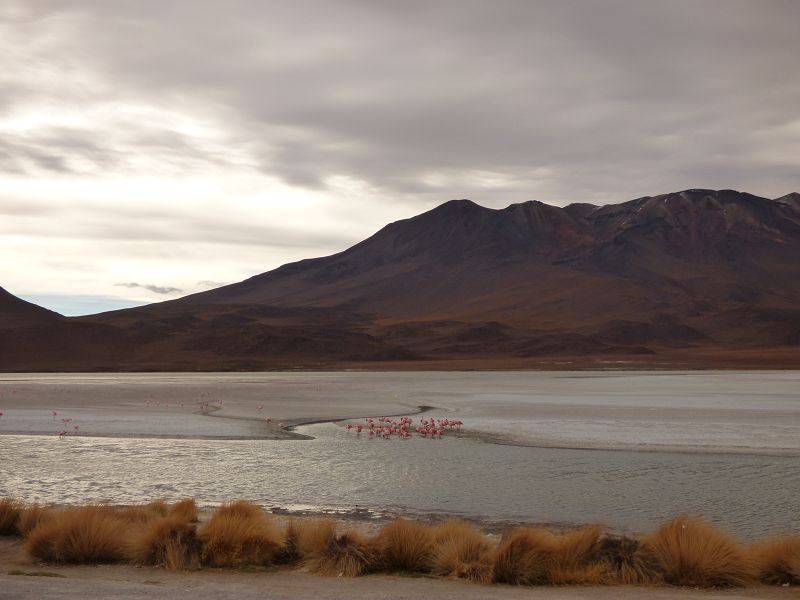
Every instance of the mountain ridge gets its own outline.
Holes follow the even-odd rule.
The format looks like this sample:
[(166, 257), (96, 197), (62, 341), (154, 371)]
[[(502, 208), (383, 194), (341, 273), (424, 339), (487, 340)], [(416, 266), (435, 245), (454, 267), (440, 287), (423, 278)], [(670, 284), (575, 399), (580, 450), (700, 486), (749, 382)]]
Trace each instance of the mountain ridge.
[[(650, 364), (663, 357), (677, 365), (683, 356), (740, 352), (741, 356), (779, 351), (800, 365), (800, 194), (791, 193), (774, 200), (732, 190), (691, 189), (601, 206), (577, 202), (561, 208), (533, 200), (492, 210), (465, 199), (446, 202), (417, 216), (390, 223), (361, 242), (333, 255), (290, 263), (235, 284), (144, 307), (66, 320), (50, 327), (72, 341), (77, 354), (91, 354), (84, 368), (268, 368), (282, 366), (414, 362), (511, 365), (553, 364), (566, 356), (568, 364), (603, 364), (607, 356), (622, 356), (625, 363)], [(64, 364), (51, 351), (41, 364)], [(0, 344), (1, 369), (11, 353)]]

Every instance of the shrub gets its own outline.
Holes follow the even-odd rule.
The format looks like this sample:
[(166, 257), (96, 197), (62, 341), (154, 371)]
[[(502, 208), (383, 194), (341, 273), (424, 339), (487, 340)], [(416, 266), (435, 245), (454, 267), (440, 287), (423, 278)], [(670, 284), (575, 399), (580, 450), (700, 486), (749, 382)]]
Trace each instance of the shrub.
[(547, 574), (547, 582), (551, 584), (563, 585), (567, 584), (594, 585), (608, 582), (608, 570), (606, 565), (600, 561), (599, 548), (599, 542), (603, 527), (597, 526), (587, 526), (554, 536), (554, 552), (553, 561)]
[(124, 560), (126, 553), (126, 545), (130, 531), (130, 525), (107, 507), (101, 506), (88, 506), (64, 509), (50, 516), (31, 531), (25, 545), (25, 549), (31, 557), (47, 562), (62, 563), (109, 563)]
[(198, 511), (196, 503), (194, 499), (190, 498), (176, 502), (169, 508), (168, 515), (177, 517), (187, 522), (195, 523), (198, 522)]
[(643, 540), (641, 551), (648, 560), (652, 560), (665, 582), (674, 585), (701, 587), (727, 587), (748, 585), (753, 579), (753, 572), (751, 564), (741, 544), (731, 535), (699, 518), (690, 518), (686, 516), (680, 516), (663, 524)]
[(284, 544), (284, 534), (271, 518), (259, 508), (248, 503), (237, 502), (221, 506), (200, 530), (198, 536), (202, 545), (201, 558), (203, 564), (218, 567), (239, 567), (248, 565), (267, 566), (274, 563)]
[(172, 515), (158, 518), (146, 524), (133, 534), (129, 547), (128, 556), (134, 563), (166, 567), (172, 570), (181, 570), (199, 567), (199, 545), (195, 533), (195, 527), (182, 516)]
[(800, 536), (788, 536), (763, 541), (750, 546), (749, 553), (753, 562), (755, 576), (762, 582), (770, 584), (783, 584), (796, 585), (800, 584)]
[(434, 574), (447, 577), (460, 578), (480, 583), (488, 583), (492, 582), (494, 564), (491, 545), (481, 532), (467, 523), (459, 521), (451, 521), (434, 528), (435, 547), (431, 560), (431, 569)]
[(49, 520), (58, 514), (58, 510), (53, 508), (34, 503), (23, 507), (20, 516), (18, 526), (19, 532), (23, 537), (27, 537), (33, 530), (41, 524)]
[(403, 519), (397, 519), (382, 527), (378, 533), (375, 542), (383, 569), (394, 571), (401, 571), (424, 572), (429, 571), (434, 548), (434, 537), (430, 526)]
[(606, 565), (609, 576), (614, 582), (622, 584), (638, 584), (657, 583), (660, 579), (656, 563), (642, 551), (640, 541), (636, 538), (625, 536), (606, 536), (599, 541), (599, 555)]
[(316, 540), (321, 545), (307, 552), (305, 562), (311, 572), (319, 575), (352, 577), (361, 575), (374, 568), (377, 562), (377, 554), (375, 546), (367, 540), (359, 532), (351, 531), (340, 534), (328, 536), (315, 536)]
[(19, 524), (22, 508), (21, 504), (16, 499), (5, 497), (7, 498), (0, 498), (0, 535), (4, 536), (19, 535)]
[(302, 559), (307, 557), (325, 547), (336, 536), (336, 530), (335, 523), (329, 519), (314, 519), (310, 520), (295, 521), (294, 528), (296, 539), (295, 543), (298, 557)]
[(519, 585), (570, 584), (598, 584), (606, 581), (608, 568), (600, 561), (599, 538), (603, 528), (590, 526), (559, 535), (540, 528), (523, 528), (511, 531), (504, 536), (495, 555), (495, 581)]
[(108, 507), (113, 510), (123, 519), (131, 523), (145, 524), (153, 520), (167, 515), (169, 507), (164, 500), (159, 499), (143, 505), (137, 505), (118, 507)]
[(245, 519), (256, 519), (261, 517), (265, 514), (262, 508), (254, 503), (243, 500), (239, 500), (223, 504), (216, 510), (215, 515), (222, 517), (222, 516)]
[(548, 531), (538, 528), (520, 528), (506, 533), (502, 538), (495, 557), (494, 573), (495, 581), (517, 585), (534, 585), (547, 583), (547, 574), (552, 563), (555, 545), (554, 535)]

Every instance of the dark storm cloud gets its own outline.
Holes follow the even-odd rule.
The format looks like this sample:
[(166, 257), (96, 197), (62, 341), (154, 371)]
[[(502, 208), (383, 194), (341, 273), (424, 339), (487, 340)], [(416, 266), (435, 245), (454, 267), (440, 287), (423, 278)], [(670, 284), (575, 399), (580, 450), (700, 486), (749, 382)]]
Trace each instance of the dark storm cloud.
[(182, 289), (168, 286), (160, 286), (152, 284), (142, 284), (134, 282), (129, 282), (113, 284), (118, 287), (135, 288), (142, 288), (158, 294), (169, 294), (182, 292)]
[[(800, 50), (800, 3), (792, 0), (674, 0), (666, 2), (572, 0), (280, 2), (142, 1), (132, 2), (32, 0), (13, 15), (15, 32), (35, 41), (41, 60), (69, 76), (69, 68), (89, 70), (83, 85), (56, 89), (46, 80), (5, 81), (0, 103), (7, 111), (34, 97), (86, 105), (113, 102), (148, 105), (202, 114), (224, 129), (225, 142), (248, 155), (248, 167), (301, 186), (323, 189), (332, 175), (365, 182), (386, 200), (418, 198), (427, 204), (453, 197), (470, 197), (497, 204), (534, 197), (549, 201), (608, 201), (690, 187), (731, 187), (772, 196), (800, 187), (800, 79), (794, 75)], [(92, 131), (91, 142), (67, 144), (64, 137), (27, 139), (17, 153), (0, 147), (0, 163), (13, 168), (72, 169), (76, 154), (88, 157), (81, 168), (109, 168), (132, 152), (157, 153), (177, 169), (196, 170), (203, 164), (225, 165), (227, 157), (168, 128), (141, 122), (138, 137), (123, 123)]]

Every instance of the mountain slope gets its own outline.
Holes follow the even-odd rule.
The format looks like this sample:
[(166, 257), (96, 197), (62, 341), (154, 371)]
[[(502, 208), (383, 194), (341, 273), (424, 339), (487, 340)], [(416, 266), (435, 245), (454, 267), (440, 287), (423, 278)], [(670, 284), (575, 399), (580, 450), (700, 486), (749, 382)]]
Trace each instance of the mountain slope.
[(64, 318), (59, 314), (23, 300), (13, 295), (0, 286), (0, 329), (4, 329), (43, 324), (52, 324), (60, 321)]
[[(466, 200), (451, 201), (413, 218), (389, 224), (368, 239), (335, 255), (292, 263), (239, 283), (168, 302), (76, 319), (51, 328), (64, 343), (60, 350), (43, 352), (41, 362), (54, 368), (200, 368), (262, 368), (395, 361), (473, 361), (474, 365), (601, 364), (616, 357), (630, 364), (710, 364), (709, 354), (748, 357), (754, 353), (777, 352), (792, 364), (800, 362), (800, 194), (790, 194), (775, 201), (731, 190), (688, 190), (604, 206), (576, 204), (561, 208), (531, 201), (495, 211)], [(20, 336), (30, 357), (37, 353), (35, 336)], [(9, 356), (0, 342), (0, 361)]]
[(389, 225), (370, 238), (344, 252), (328, 257), (294, 263), (239, 283), (177, 301), (179, 305), (226, 304), (252, 304), (282, 306), (346, 306), (387, 321), (444, 319), (501, 320), (532, 326), (562, 325), (571, 329), (657, 311), (681, 318), (761, 305), (791, 309), (800, 306), (800, 222), (800, 211), (792, 205), (732, 191), (691, 190), (602, 207), (572, 206), (562, 209), (531, 201), (495, 211), (467, 201), (452, 201), (417, 217)]

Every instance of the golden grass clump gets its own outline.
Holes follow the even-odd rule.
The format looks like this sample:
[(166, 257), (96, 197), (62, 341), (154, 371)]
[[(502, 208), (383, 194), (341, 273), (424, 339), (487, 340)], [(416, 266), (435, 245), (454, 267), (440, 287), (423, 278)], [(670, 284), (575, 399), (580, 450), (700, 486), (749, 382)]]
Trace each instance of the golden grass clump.
[(692, 518), (682, 515), (664, 523), (642, 541), (642, 554), (653, 562), (666, 583), (674, 585), (700, 587), (721, 587), (744, 586), (753, 581), (753, 571), (751, 563), (743, 547), (733, 536), (700, 518)]
[(215, 512), (216, 515), (242, 519), (259, 518), (265, 514), (261, 507), (251, 502), (244, 500), (238, 500), (222, 504)]
[(22, 506), (20, 502), (13, 498), (5, 497), (0, 499), (0, 535), (4, 536), (19, 535), (19, 522), (22, 510)]
[(157, 499), (146, 504), (118, 507), (110, 507), (119, 514), (120, 517), (131, 523), (145, 524), (155, 519), (163, 517), (167, 515), (169, 510), (169, 505), (162, 499)]
[(130, 524), (105, 506), (85, 506), (63, 509), (50, 516), (31, 531), (25, 544), (25, 549), (31, 557), (45, 562), (62, 563), (109, 563), (123, 561), (126, 556), (126, 545), (130, 532)]
[(749, 549), (749, 554), (752, 558), (755, 575), (759, 581), (769, 584), (794, 585), (800, 584), (800, 536), (786, 536), (765, 540), (752, 545)]
[(546, 583), (548, 570), (551, 563), (555, 545), (554, 536), (551, 532), (540, 528), (521, 528), (505, 533), (501, 540), (495, 556), (494, 577), (497, 582), (519, 585), (540, 585)]
[(313, 519), (309, 520), (296, 521), (292, 524), (294, 539), (293, 543), (296, 549), (297, 557), (303, 559), (308, 557), (320, 549), (326, 546), (336, 536), (336, 529), (335, 522), (330, 519)]
[(274, 564), (279, 555), (284, 544), (284, 534), (271, 517), (258, 506), (242, 501), (222, 505), (201, 528), (198, 535), (202, 547), (201, 558), (203, 564), (216, 567), (268, 566)]
[[(320, 575), (353, 577), (361, 575), (374, 569), (378, 562), (378, 555), (375, 545), (368, 540), (358, 531), (350, 531), (340, 534), (313, 536), (320, 545), (306, 554), (305, 563), (311, 572)], [(324, 531), (318, 528), (318, 532)]]
[(430, 565), (434, 550), (434, 537), (431, 527), (416, 522), (403, 519), (397, 519), (382, 527), (378, 533), (375, 540), (383, 569), (390, 571), (426, 572), (430, 570)]
[(53, 508), (36, 503), (24, 505), (21, 512), (18, 525), (19, 532), (23, 537), (27, 537), (36, 527), (49, 520), (58, 514), (58, 509)]
[(449, 521), (433, 529), (433, 534), (435, 542), (435, 547), (431, 559), (431, 570), (433, 574), (447, 577), (464, 579), (479, 583), (492, 583), (494, 564), (492, 546), (483, 534), (475, 527), (463, 521)]
[(195, 527), (185, 519), (183, 515), (170, 515), (152, 520), (133, 533), (128, 550), (128, 558), (138, 564), (161, 566), (171, 570), (182, 570), (199, 567), (199, 545), (195, 533)]
[(594, 585), (608, 583), (608, 569), (605, 563), (601, 562), (599, 554), (600, 540), (603, 530), (600, 526), (590, 525), (555, 536), (555, 545), (554, 560), (547, 577), (548, 583), (559, 585), (573, 584), (580, 585)]
[(511, 531), (504, 536), (495, 555), (495, 581), (518, 585), (571, 584), (599, 584), (608, 582), (608, 567), (600, 560), (599, 543), (602, 528), (598, 526), (590, 526), (558, 535), (540, 528), (523, 528)]
[(283, 564), (296, 562), (308, 558), (313, 554), (330, 543), (336, 537), (336, 523), (330, 519), (289, 519), (285, 529), (285, 543), (275, 562)]
[(288, 564), (296, 562), (300, 557), (298, 545), (300, 532), (300, 527), (296, 519), (290, 519), (287, 524), (284, 531), (284, 542), (283, 546), (276, 556), (274, 561), (278, 564)]
[(609, 576), (614, 583), (625, 584), (650, 584), (660, 582), (660, 577), (656, 564), (652, 557), (642, 550), (641, 542), (637, 538), (626, 536), (616, 536), (608, 535), (600, 539), (599, 548), (600, 559), (606, 564)]
[(195, 500), (192, 498), (188, 498), (174, 503), (169, 508), (168, 515), (178, 517), (187, 522), (195, 523), (199, 521), (198, 510)]

